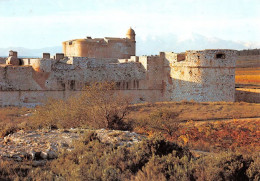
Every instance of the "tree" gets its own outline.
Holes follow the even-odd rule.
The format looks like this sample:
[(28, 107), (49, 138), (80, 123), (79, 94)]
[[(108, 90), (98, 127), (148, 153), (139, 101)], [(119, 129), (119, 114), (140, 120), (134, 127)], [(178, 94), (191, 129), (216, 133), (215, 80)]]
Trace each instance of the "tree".
[(159, 109), (158, 110), (154, 112), (149, 116), (150, 118), (151, 123), (150, 127), (155, 128), (153, 129), (159, 130), (163, 132), (168, 134), (169, 136), (173, 136), (174, 132), (175, 132), (179, 129), (180, 123), (175, 120), (178, 115), (179, 114), (170, 111), (166, 109), (165, 110)]
[(92, 122), (94, 122), (100, 126), (98, 127), (104, 127), (110, 129), (124, 129), (125, 125), (124, 120), (128, 112), (128, 108), (130, 104), (130, 97), (124, 95), (118, 91), (115, 91), (116, 86), (115, 83), (105, 82), (101, 83), (94, 83), (86, 87), (82, 95), (81, 96), (82, 104), (85, 108), (85, 109), (89, 111), (89, 116)]

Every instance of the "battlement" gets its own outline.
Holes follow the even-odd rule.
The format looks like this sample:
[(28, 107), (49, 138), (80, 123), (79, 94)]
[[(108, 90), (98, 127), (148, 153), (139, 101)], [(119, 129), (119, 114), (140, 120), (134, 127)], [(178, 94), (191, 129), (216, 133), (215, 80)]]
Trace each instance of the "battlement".
[(208, 50), (199, 50), (201, 51), (191, 50), (187, 51), (184, 53), (164, 52), (160, 52), (160, 57), (164, 58), (166, 62), (166, 64), (169, 63), (173, 65), (174, 66), (185, 66), (206, 67), (235, 67), (235, 63), (234, 59), (238, 58), (237, 57), (237, 52), (236, 50), (216, 49), (211, 50), (207, 49)]

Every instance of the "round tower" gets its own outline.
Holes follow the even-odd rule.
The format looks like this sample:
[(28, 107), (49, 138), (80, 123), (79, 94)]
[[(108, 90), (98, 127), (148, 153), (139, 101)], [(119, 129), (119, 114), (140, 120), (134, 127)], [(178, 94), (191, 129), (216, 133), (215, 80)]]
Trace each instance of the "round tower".
[(134, 30), (130, 27), (127, 32), (126, 34), (126, 38), (131, 40), (134, 41), (135, 41), (135, 35), (136, 35)]
[(6, 64), (9, 65), (13, 65), (17, 66), (20, 65), (20, 60), (18, 59), (18, 55), (16, 51), (14, 51), (10, 50), (9, 52), (9, 56), (6, 60)]
[(8, 65), (12, 65), (16, 66), (20, 65), (20, 61), (17, 57), (13, 56), (9, 56), (6, 61), (7, 66)]

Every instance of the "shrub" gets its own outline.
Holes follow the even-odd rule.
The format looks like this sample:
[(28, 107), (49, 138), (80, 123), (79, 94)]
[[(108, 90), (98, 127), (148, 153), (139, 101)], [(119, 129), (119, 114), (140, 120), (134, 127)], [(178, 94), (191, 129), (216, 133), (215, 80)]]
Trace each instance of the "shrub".
[(45, 105), (37, 107), (35, 115), (32, 118), (32, 127), (43, 128), (67, 128), (80, 127), (99, 128), (118, 129), (125, 130), (130, 129), (130, 124), (125, 122), (124, 118), (125, 118), (128, 112), (129, 101), (128, 97), (124, 96), (120, 94), (115, 94), (115, 84), (113, 83), (103, 82), (105, 83), (95, 83), (87, 86), (81, 94), (74, 96), (69, 99), (65, 101), (61, 100), (56, 100), (50, 99)]
[(188, 158), (185, 156), (181, 158), (177, 157), (173, 154), (169, 154), (161, 157), (157, 156), (153, 156), (149, 161), (132, 179), (133, 180), (181, 180), (185, 181), (190, 180), (194, 180), (193, 175), (193, 168), (192, 168)]
[[(251, 175), (252, 176), (248, 177), (247, 173), (250, 173), (246, 170), (248, 170), (253, 161), (251, 157), (240, 155), (242, 154), (232, 153), (222, 153), (216, 154), (203, 157), (196, 161), (195, 167), (197, 179), (202, 180), (222, 180), (245, 181), (250, 179), (251, 181), (250, 177), (256, 177)], [(253, 168), (253, 172), (255, 172)]]
[(259, 154), (256, 154), (252, 156), (253, 160), (252, 158), (252, 162), (246, 172), (247, 175), (250, 181), (259, 181), (260, 179), (260, 159)]
[(147, 139), (130, 147), (125, 145), (119, 146), (101, 143), (98, 138), (95, 132), (87, 132), (82, 139), (74, 143), (74, 150), (64, 152), (55, 160), (53, 160), (42, 167), (31, 167), (29, 163), (9, 161), (0, 160), (0, 179), (3, 180), (89, 180), (132, 180), (136, 181), (151, 180), (183, 180), (187, 181), (202, 180), (208, 181), (221, 180), (250, 180), (254, 181), (259, 180), (259, 156), (256, 154), (253, 156), (242, 155), (237, 153), (228, 153), (210, 154), (194, 159), (188, 149), (181, 147), (174, 143), (166, 141), (159, 136)]
[(97, 83), (93, 84), (90, 86), (86, 87), (84, 92), (81, 96), (81, 99), (89, 112), (90, 118), (92, 122), (94, 122), (100, 126), (98, 127), (104, 127), (110, 129), (123, 129), (124, 127), (124, 121), (123, 121), (128, 112), (129, 103), (130, 101), (129, 97), (123, 95), (118, 92), (117, 91), (116, 95), (114, 89), (116, 88), (114, 83), (111, 83), (106, 82), (102, 83)]
[[(126, 146), (117, 147), (101, 143), (93, 133), (89, 133), (84, 139), (79, 142), (75, 143), (75, 149), (71, 152), (67, 152), (62, 155), (56, 160), (51, 163), (51, 167), (54, 174), (55, 175), (66, 180), (76, 180), (80, 178), (83, 178), (87, 180), (123, 180), (126, 178), (130, 178), (140, 171), (152, 158), (160, 158), (174, 160), (172, 157), (183, 160), (187, 162), (191, 159), (191, 155), (188, 150), (186, 150), (176, 144), (168, 142), (159, 137), (148, 139), (130, 147)], [(162, 172), (166, 177), (170, 177), (167, 174)], [(168, 155), (170, 157), (164, 157)]]
[(10, 134), (14, 133), (18, 130), (19, 130), (18, 126), (12, 123), (1, 123), (0, 126), (0, 137), (2, 138)]
[(0, 163), (0, 180), (5, 180), (9, 181), (14, 180), (21, 180), (21, 178), (26, 178), (31, 168), (30, 166), (22, 164), (20, 164), (14, 161), (9, 160), (11, 161), (3, 160), (1, 158)]
[(156, 111), (152, 112), (152, 113), (149, 117), (149, 127), (153, 128), (151, 129), (159, 130), (163, 133), (165, 133), (169, 135), (167, 136), (172, 136), (174, 132), (176, 132), (179, 128), (180, 124), (175, 119), (178, 115), (178, 114), (166, 109), (159, 109)]

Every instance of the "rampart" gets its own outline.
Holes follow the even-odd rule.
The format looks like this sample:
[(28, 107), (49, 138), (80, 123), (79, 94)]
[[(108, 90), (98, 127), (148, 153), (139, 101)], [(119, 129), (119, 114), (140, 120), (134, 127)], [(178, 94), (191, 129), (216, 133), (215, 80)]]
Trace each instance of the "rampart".
[(87, 57), (65, 56), (62, 54), (56, 54), (55, 58), (50, 58), (49, 54), (44, 53), (42, 59), (19, 59), (13, 56), (9, 56), (4, 64), (0, 64), (0, 106), (34, 106), (43, 102), (49, 98), (66, 99), (71, 96), (81, 92), (83, 87), (89, 85), (93, 82), (100, 82), (104, 81), (115, 82), (117, 86), (117, 91), (129, 95), (133, 98), (133, 102), (146, 102), (169, 101), (192, 100), (200, 102), (213, 101), (234, 101), (235, 89), (235, 65), (237, 54), (236, 50), (202, 50), (200, 51), (187, 51), (181, 54), (177, 54), (172, 52), (162, 52), (158, 55), (154, 56), (129, 56), (129, 58), (117, 58), (97, 57), (93, 58)]

